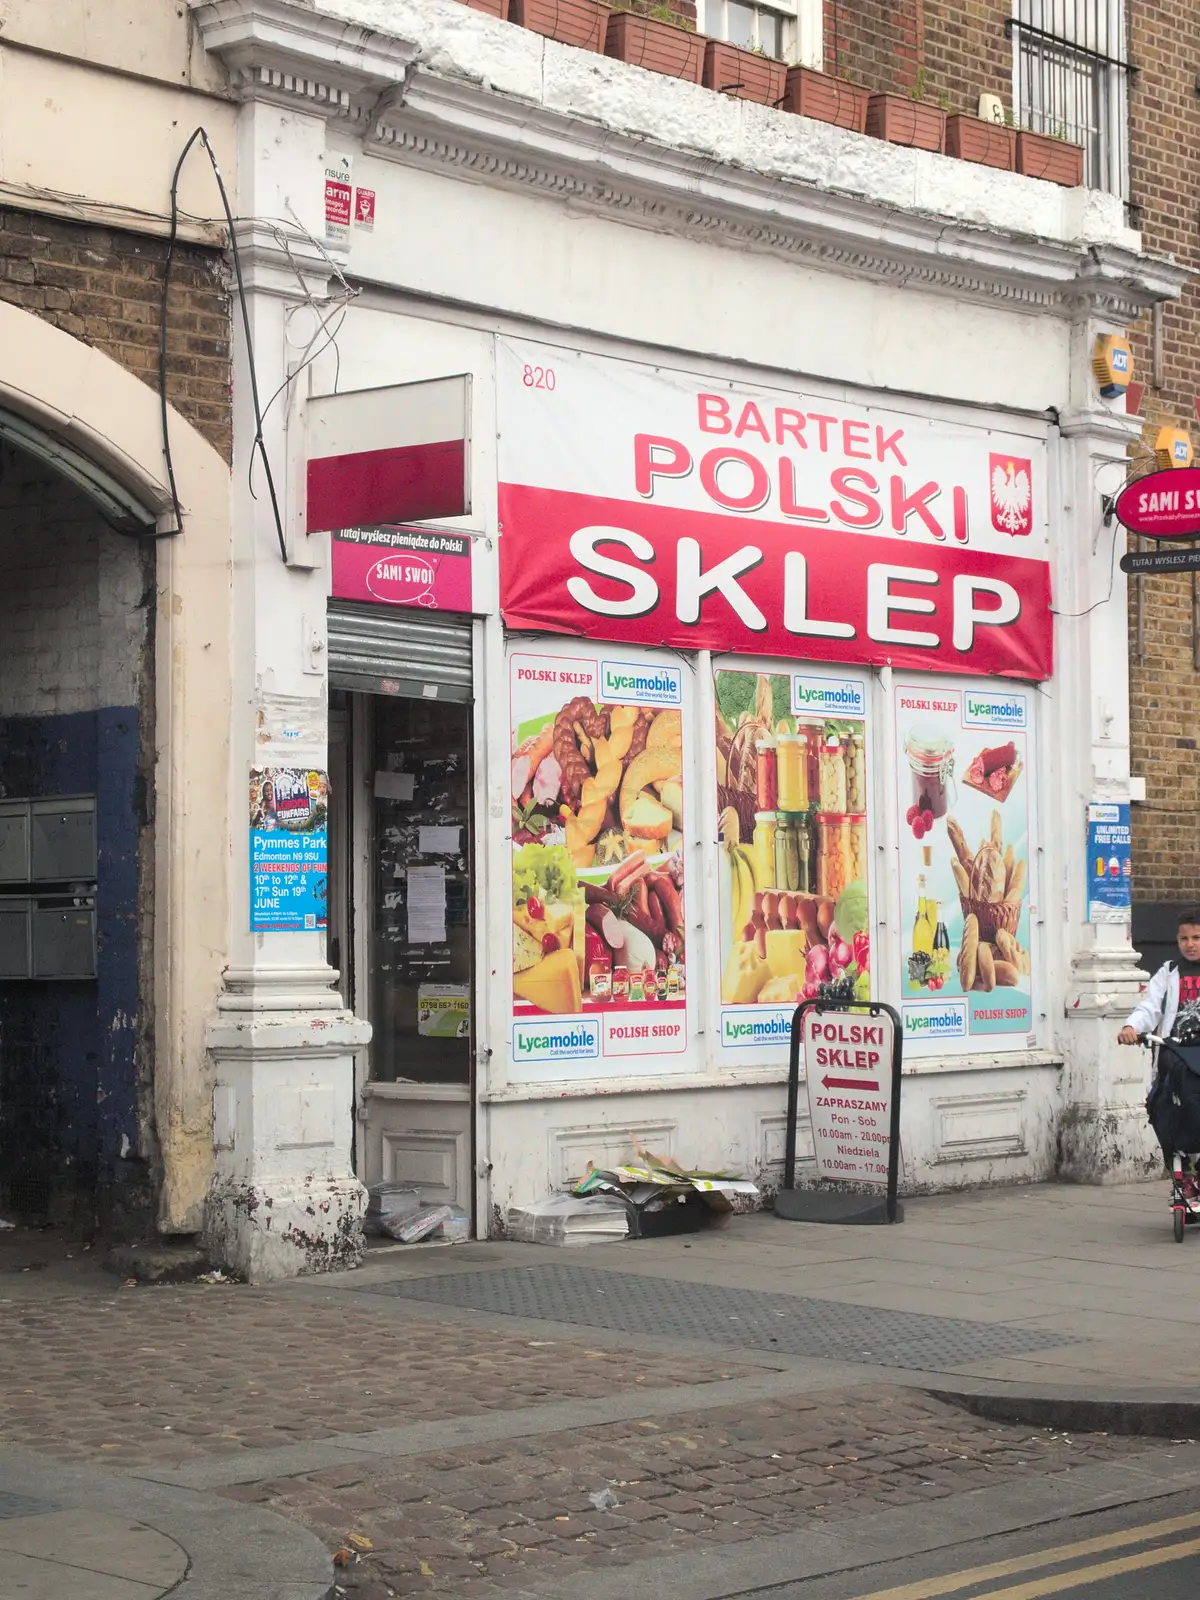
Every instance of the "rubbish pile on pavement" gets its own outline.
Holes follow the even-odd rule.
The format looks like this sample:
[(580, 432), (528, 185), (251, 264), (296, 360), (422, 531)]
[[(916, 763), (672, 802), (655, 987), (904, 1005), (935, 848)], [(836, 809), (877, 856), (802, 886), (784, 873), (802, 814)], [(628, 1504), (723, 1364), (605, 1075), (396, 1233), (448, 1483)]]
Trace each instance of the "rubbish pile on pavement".
[(422, 1202), (418, 1191), (399, 1183), (380, 1183), (369, 1188), (365, 1227), (369, 1234), (386, 1236), (406, 1244), (423, 1241), (462, 1242), (470, 1237), (470, 1220), (467, 1212), (455, 1205), (429, 1205)]
[(570, 1194), (559, 1194), (527, 1205), (510, 1207), (507, 1214), (507, 1237), (515, 1242), (574, 1247), (623, 1239), (629, 1235), (628, 1209), (621, 1198), (605, 1195), (582, 1197)]
[(671, 1157), (656, 1156), (633, 1141), (638, 1164), (596, 1169), (590, 1162), (583, 1177), (574, 1185), (572, 1193), (509, 1209), (507, 1223), (508, 1238), (521, 1242), (576, 1246), (628, 1237), (635, 1239), (696, 1231), (705, 1226), (722, 1226), (733, 1212), (738, 1196), (757, 1201), (758, 1186), (734, 1173), (683, 1168)]

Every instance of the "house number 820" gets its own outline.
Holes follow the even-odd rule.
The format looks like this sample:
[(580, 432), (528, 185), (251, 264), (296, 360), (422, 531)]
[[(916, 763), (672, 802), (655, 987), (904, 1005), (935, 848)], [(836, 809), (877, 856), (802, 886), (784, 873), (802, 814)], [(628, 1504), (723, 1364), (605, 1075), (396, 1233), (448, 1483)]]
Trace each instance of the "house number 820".
[(523, 386), (552, 391), (556, 388), (556, 375), (554, 369), (548, 367), (534, 366), (526, 364), (523, 369)]

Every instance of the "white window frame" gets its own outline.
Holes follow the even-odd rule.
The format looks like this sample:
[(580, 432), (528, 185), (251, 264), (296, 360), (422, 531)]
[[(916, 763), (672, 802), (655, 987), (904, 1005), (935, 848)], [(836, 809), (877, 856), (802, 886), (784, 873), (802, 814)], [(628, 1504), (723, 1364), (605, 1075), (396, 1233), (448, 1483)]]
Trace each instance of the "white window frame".
[[(774, 13), (783, 23), (782, 59), (789, 65), (803, 65), (820, 70), (823, 66), (823, 0), (741, 0), (758, 12)], [(728, 41), (727, 12), (728, 0), (697, 0), (699, 29), (710, 37)], [(721, 25), (716, 31), (708, 27), (710, 7), (721, 13)]]
[[(1127, 21), (1125, 0), (1012, 0), (1013, 38), (1012, 97), (1014, 120), (1018, 127), (1028, 126), (1032, 132), (1054, 134), (1060, 126), (1074, 134), (1079, 126), (1069, 120), (1067, 103), (1042, 105), (1034, 105), (1027, 99), (1025, 63), (1029, 58), (1046, 57), (1054, 48), (1049, 42), (1023, 32), (1022, 23), (1035, 26), (1075, 44), (1127, 61)], [(1093, 67), (1095, 118), (1092, 140), (1085, 140), (1084, 183), (1129, 200), (1128, 68), (1096, 62)], [(1044, 75), (1053, 87), (1055, 67), (1044, 67)]]

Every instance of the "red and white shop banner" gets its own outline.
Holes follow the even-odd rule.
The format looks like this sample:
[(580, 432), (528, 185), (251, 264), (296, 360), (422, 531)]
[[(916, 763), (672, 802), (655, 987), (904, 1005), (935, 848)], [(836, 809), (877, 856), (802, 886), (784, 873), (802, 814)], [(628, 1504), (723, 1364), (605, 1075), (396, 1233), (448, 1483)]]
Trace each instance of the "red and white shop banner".
[(847, 663), (860, 662), (1038, 680), (1052, 675), (1052, 641), (1047, 564), (1018, 558), (850, 536), (841, 531), (805, 532), (759, 523), (751, 530), (738, 520), (502, 484), (500, 491), (502, 608), (507, 628), (644, 644)]
[(470, 377), (455, 377), (311, 398), (307, 410), (307, 532), (460, 516), (470, 512), (469, 467)]
[(952, 423), (919, 411), (899, 412), (740, 386), (546, 346), (502, 339), (498, 341), (501, 605), (507, 627), (628, 642), (1041, 680), (1053, 672), (1044, 449), (1041, 438)]

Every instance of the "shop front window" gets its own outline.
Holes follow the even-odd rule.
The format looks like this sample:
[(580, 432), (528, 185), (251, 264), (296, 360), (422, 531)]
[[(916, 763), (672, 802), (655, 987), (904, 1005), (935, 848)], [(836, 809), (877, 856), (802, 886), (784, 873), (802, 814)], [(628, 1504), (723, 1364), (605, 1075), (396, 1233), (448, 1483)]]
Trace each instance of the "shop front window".
[(867, 679), (831, 679), (787, 670), (757, 671), (717, 669), (714, 682), (718, 825), (722, 844), (719, 867), (722, 1044), (741, 1046), (751, 1041), (756, 1026), (775, 1042), (785, 1041), (794, 1007), (804, 999), (864, 1000), (871, 997), (868, 830)]
[(592, 1077), (683, 1070), (689, 1063), (688, 998), (692, 953), (685, 909), (685, 863), (688, 858), (686, 722), (692, 710), (679, 660), (609, 648), (598, 654), (561, 654), (552, 646), (544, 651), (518, 650), (509, 659), (513, 810), (511, 904), (513, 1076), (530, 1080), (551, 1071)]
[(908, 1045), (922, 1050), (961, 1049), (970, 1038), (1035, 1044), (1032, 943), (1030, 760), (1032, 697), (1023, 687), (924, 680), (901, 684), (894, 689), (901, 965), (901, 1006)]

